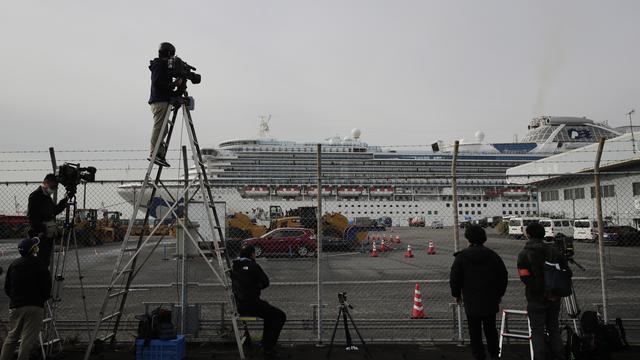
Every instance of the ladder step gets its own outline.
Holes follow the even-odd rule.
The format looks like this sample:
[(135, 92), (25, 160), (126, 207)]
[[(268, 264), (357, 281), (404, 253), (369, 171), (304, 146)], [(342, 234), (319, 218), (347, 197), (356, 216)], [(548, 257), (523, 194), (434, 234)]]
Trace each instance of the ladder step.
[(109, 340), (115, 336), (116, 334), (112, 332), (112, 333), (109, 334), (101, 337), (98, 339), (101, 340), (103, 342), (107, 342), (105, 341)]
[(120, 315), (121, 314), (120, 312), (116, 312), (101, 319), (101, 322), (104, 322), (116, 317)]
[(127, 293), (126, 289), (121, 291), (117, 292), (110, 294), (109, 293), (109, 298), (113, 298), (118, 297)]
[(47, 323), (53, 321), (53, 318), (51, 317), (47, 317), (49, 318), (44, 318), (43, 321), (43, 323)]
[(122, 251), (127, 252), (135, 252), (139, 249), (135, 248), (126, 248)]
[(528, 335), (522, 334), (508, 333), (504, 333), (503, 332), (502, 337), (512, 338), (516, 338), (521, 339), (530, 340), (531, 337), (527, 334)]
[(62, 340), (58, 338), (56, 338), (42, 343), (42, 346), (48, 346), (56, 344), (61, 342)]

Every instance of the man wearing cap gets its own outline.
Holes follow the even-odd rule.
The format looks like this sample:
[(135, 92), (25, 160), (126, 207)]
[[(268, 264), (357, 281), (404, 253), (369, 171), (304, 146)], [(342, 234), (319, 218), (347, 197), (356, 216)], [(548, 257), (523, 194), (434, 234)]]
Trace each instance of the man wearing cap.
[(467, 248), (454, 254), (455, 258), (450, 275), (450, 284), (452, 295), (459, 305), (464, 301), (464, 306), (467, 318), (471, 345), (473, 355), (476, 360), (482, 360), (486, 358), (485, 350), (482, 340), (482, 334), (484, 330), (489, 355), (493, 359), (498, 359), (499, 354), (498, 337), (496, 326), (496, 314), (507, 287), (508, 272), (500, 256), (492, 250), (483, 245), (487, 239), (484, 229), (477, 225), (469, 225), (464, 232), (469, 244)]
[(38, 257), (39, 245), (40, 240), (35, 237), (22, 240), (18, 248), (21, 257), (13, 261), (7, 270), (4, 288), (6, 295), (10, 298), (9, 309), (9, 330), (3, 345), (0, 360), (6, 360), (13, 359), (14, 351), (20, 341), (18, 360), (27, 360), (38, 341), (38, 335), (41, 328), (44, 315), (44, 304), (50, 296), (51, 290), (51, 276), (47, 268)]
[(27, 216), (29, 220), (30, 228), (27, 234), (31, 237), (40, 237), (39, 251), (38, 256), (47, 267), (49, 266), (53, 243), (57, 234), (57, 226), (55, 216), (59, 214), (66, 208), (67, 198), (65, 197), (56, 204), (52, 200), (52, 196), (58, 188), (58, 182), (54, 174), (47, 174), (41, 185), (29, 195)]

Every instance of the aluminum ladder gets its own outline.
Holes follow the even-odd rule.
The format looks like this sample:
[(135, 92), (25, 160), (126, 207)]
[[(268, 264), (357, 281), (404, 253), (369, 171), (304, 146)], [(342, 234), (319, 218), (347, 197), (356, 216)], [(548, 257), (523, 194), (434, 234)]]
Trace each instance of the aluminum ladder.
[[(528, 316), (527, 311), (523, 310), (513, 310), (503, 309), (502, 313), (500, 333), (499, 342), (499, 353), (498, 357), (501, 358), (503, 353), (503, 343), (505, 338), (523, 339), (529, 341), (530, 355), (531, 360), (533, 360), (533, 348), (531, 338), (531, 329), (530, 322)], [(509, 315), (524, 316), (527, 320), (527, 330), (509, 330)]]
[[(240, 360), (245, 358), (238, 326), (239, 320), (235, 300), (232, 290), (230, 276), (231, 262), (223, 246), (224, 236), (214, 201), (189, 107), (193, 100), (185, 94), (177, 98), (172, 98), (168, 105), (161, 132), (151, 156), (149, 165), (134, 206), (132, 215), (127, 228), (98, 317), (92, 330), (90, 340), (84, 358), (86, 360), (90, 358), (94, 349), (99, 352), (106, 343), (114, 344), (132, 282), (164, 237), (155, 241), (151, 251), (137, 267), (142, 248), (147, 245), (162, 223), (172, 214), (178, 219), (177, 209), (180, 197), (184, 198), (190, 187), (195, 186), (202, 196), (207, 210), (207, 221), (214, 239), (212, 252), (218, 261), (218, 269), (210, 262), (194, 237), (190, 234), (184, 221), (177, 221), (175, 225), (184, 228), (185, 238), (192, 242), (199, 255), (224, 288), (226, 316), (231, 318)], [(163, 166), (158, 165), (153, 179), (152, 176), (156, 160), (161, 152), (166, 152), (174, 129), (179, 109), (182, 108), (183, 117), (187, 130), (196, 172), (175, 200), (161, 181)], [(147, 235), (145, 231), (149, 222), (151, 204), (157, 192), (163, 188), (174, 203), (166, 202), (168, 209)], [(132, 231), (135, 225), (138, 211), (142, 208), (142, 200), (146, 201), (146, 210), (140, 234), (134, 237)], [(108, 310), (110, 304), (115, 301), (117, 305), (112, 310)], [(146, 194), (150, 189), (150, 195), (147, 199)]]

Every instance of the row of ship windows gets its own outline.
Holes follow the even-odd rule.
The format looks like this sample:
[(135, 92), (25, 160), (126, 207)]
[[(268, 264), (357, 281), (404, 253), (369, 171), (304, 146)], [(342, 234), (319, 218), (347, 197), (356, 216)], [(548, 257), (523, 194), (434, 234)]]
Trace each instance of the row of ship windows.
[(531, 211), (527, 210), (526, 213), (524, 210), (520, 211), (516, 210), (514, 211), (511, 210), (507, 211), (502, 211), (502, 214), (505, 215), (535, 215), (536, 213), (535, 211)]
[[(458, 203), (458, 207), (474, 207), (474, 205), (472, 202), (471, 204), (467, 203)], [(486, 202), (485, 204), (475, 204), (475, 206), (480, 207), (487, 207), (487, 206)], [(446, 207), (451, 207), (451, 204), (447, 202)]]
[[(372, 215), (376, 214), (389, 215), (393, 215), (394, 211), (385, 212), (385, 211), (379, 212), (381, 211), (351, 211), (347, 210), (344, 214), (353, 215), (366, 215), (370, 214)], [(438, 210), (428, 211), (398, 211), (394, 213), (397, 215), (417, 215), (421, 214), (432, 215), (438, 215)], [(477, 212), (480, 214), (480, 211)]]
[[(520, 207), (536, 207), (536, 204), (532, 204), (526, 203), (527, 204), (521, 203), (520, 202)], [(512, 207), (512, 203), (504, 204), (503, 202), (502, 206), (503, 208), (507, 207), (511, 208)], [(513, 203), (513, 207), (516, 208), (518, 207), (518, 205), (517, 203)], [(504, 206), (507, 205), (509, 206)]]

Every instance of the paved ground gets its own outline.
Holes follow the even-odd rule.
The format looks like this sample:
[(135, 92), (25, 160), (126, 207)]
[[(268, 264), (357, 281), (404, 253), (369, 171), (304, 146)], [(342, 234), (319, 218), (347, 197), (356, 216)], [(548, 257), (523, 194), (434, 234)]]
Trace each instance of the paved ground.
[[(468, 346), (459, 347), (455, 345), (439, 345), (435, 346), (426, 343), (413, 345), (370, 345), (369, 350), (373, 359), (378, 360), (442, 359), (469, 360), (473, 359)], [(238, 358), (237, 352), (231, 347), (212, 346), (205, 344), (188, 346), (186, 359), (204, 359), (229, 360)], [(302, 359), (306, 360), (327, 359), (328, 347), (319, 348), (312, 345), (292, 345), (284, 344), (281, 353), (290, 359)], [(510, 360), (529, 360), (528, 346), (518, 345), (505, 346), (503, 359)], [(97, 360), (110, 360), (135, 359), (134, 348), (120, 348), (119, 351), (106, 353), (93, 357)], [(348, 352), (336, 346), (333, 350), (330, 359), (363, 359), (366, 353), (362, 350)], [(631, 348), (612, 355), (612, 360), (625, 360), (637, 359), (640, 355), (640, 348)], [(64, 358), (73, 360), (82, 358), (81, 348), (76, 351), (70, 350), (64, 354)], [(260, 359), (263, 357), (258, 353), (248, 352), (247, 359)]]
[[(332, 327), (337, 311), (337, 293), (346, 291), (350, 302), (354, 306), (353, 315), (366, 338), (387, 341), (450, 341), (456, 337), (448, 281), (449, 270), (453, 257), (452, 229), (435, 230), (422, 228), (395, 228), (385, 234), (401, 237), (401, 244), (392, 244), (396, 249), (372, 259), (368, 251), (323, 252), (321, 266), (322, 286), (322, 302), (325, 306), (324, 335), (328, 336), (327, 328)], [(258, 260), (272, 280), (272, 286), (263, 293), (263, 297), (286, 311), (289, 319), (282, 338), (297, 341), (315, 339), (316, 334), (313, 307), (317, 294), (316, 258), (291, 258), (287, 256), (264, 258)], [(629, 336), (640, 341), (640, 333), (631, 319), (640, 319), (640, 305), (636, 300), (640, 295), (640, 265), (636, 260), (640, 254), (640, 247), (620, 248), (608, 247), (606, 251), (610, 315), (629, 319)], [(176, 287), (177, 262), (172, 257), (176, 244), (171, 240), (164, 240), (159, 246), (134, 282), (134, 290), (128, 299), (124, 326), (135, 332), (134, 315), (143, 312), (144, 301), (177, 302), (179, 293)], [(87, 314), (90, 319), (96, 319), (119, 249), (119, 244), (108, 244), (97, 247), (79, 249), (79, 256), (87, 301)], [(204, 337), (220, 335), (220, 309), (216, 302), (222, 300), (221, 289), (212, 273), (202, 259), (192, 259), (189, 271), (189, 301), (202, 303), (201, 312), (205, 330), (200, 335)], [(592, 309), (601, 302), (601, 288), (595, 244), (576, 243), (576, 259), (585, 267), (586, 271), (575, 270), (575, 287), (579, 302), (584, 309)], [(85, 318), (74, 253), (67, 255), (66, 277), (59, 314), (62, 328), (82, 338), (86, 333), (77, 321)], [(524, 242), (496, 235), (490, 230), (488, 245), (502, 256), (511, 275), (508, 292), (503, 301), (504, 308), (523, 308), (523, 286), (516, 277), (516, 257)], [(409, 320), (415, 284), (420, 283), (426, 313), (431, 318), (424, 320)], [(0, 241), (0, 265), (6, 268), (17, 255), (15, 240)], [(437, 255), (426, 255), (428, 240), (433, 240)], [(415, 256), (407, 259), (403, 255), (408, 243), (412, 245)], [(0, 296), (0, 309), (6, 309), (7, 298)], [(6, 311), (0, 311), (0, 318), (6, 318)], [(150, 243), (145, 251), (153, 249)]]

